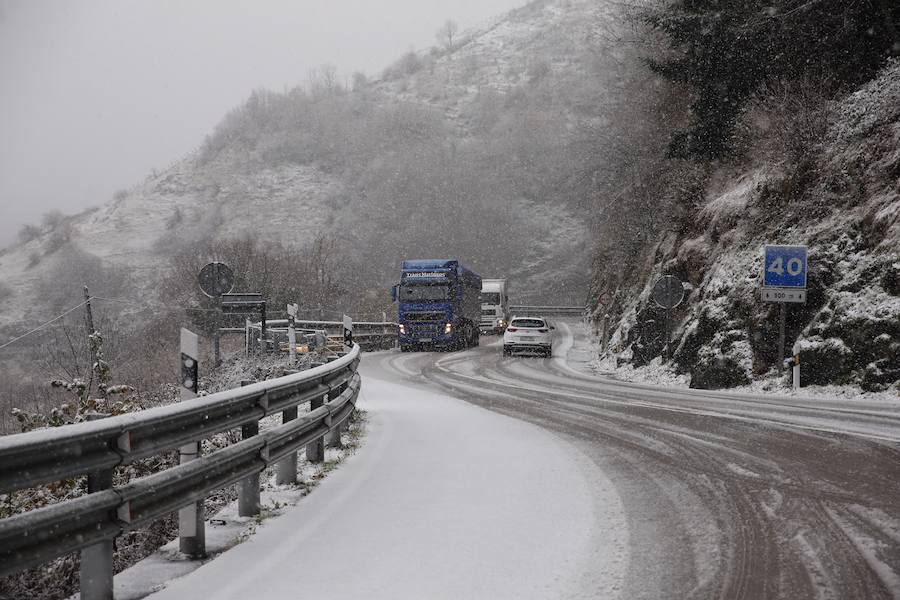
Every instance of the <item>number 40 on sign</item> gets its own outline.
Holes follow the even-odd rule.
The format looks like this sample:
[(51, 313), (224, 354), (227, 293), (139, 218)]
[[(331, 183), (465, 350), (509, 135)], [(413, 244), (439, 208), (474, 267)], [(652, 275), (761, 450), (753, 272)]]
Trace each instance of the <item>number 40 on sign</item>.
[(807, 247), (794, 245), (765, 245), (764, 250), (763, 279), (762, 299), (766, 301), (783, 302), (805, 302), (805, 295), (807, 280)]

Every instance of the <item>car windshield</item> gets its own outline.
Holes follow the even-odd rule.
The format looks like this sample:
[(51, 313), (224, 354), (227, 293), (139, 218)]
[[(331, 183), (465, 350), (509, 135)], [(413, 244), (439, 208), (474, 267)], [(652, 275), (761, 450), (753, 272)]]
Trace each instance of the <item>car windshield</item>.
[(481, 300), (483, 304), (500, 304), (501, 300), (500, 297), (500, 293), (493, 293), (489, 292), (485, 293), (483, 292), (481, 296)]
[(544, 321), (541, 319), (514, 319), (510, 324), (511, 327), (532, 328), (542, 328), (546, 326)]
[(405, 283), (400, 286), (400, 301), (446, 300), (451, 298), (451, 290), (450, 285), (446, 282), (432, 283), (420, 282), (414, 283)]

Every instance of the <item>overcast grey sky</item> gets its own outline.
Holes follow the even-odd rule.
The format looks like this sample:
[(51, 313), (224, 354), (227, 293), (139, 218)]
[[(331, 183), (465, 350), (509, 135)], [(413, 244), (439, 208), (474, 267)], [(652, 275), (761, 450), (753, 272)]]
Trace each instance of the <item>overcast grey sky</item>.
[(162, 168), (199, 145), (220, 119), (258, 87), (282, 90), (304, 82), (308, 71), (329, 62), (345, 77), (358, 70), (373, 76), (411, 47), (421, 50), (435, 44), (435, 31), (449, 18), (465, 29), (484, 23), (489, 18), (525, 4), (527, 0), (273, 0), (0, 0), (0, 246), (7, 246), (24, 223), (38, 223), (42, 214), (54, 208), (69, 214), (108, 201), (116, 190), (130, 187), (155, 167)]

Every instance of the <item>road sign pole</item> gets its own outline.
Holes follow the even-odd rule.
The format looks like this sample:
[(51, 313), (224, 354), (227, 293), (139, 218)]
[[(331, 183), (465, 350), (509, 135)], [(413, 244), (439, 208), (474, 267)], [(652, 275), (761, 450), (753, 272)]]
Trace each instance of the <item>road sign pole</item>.
[(261, 317), (260, 334), (261, 354), (264, 355), (268, 353), (268, 348), (266, 340), (266, 306), (264, 301), (260, 308)]
[(670, 360), (671, 326), (670, 327), (671, 316), (670, 312), (672, 308), (679, 306), (684, 297), (684, 285), (676, 276), (666, 275), (657, 280), (654, 286), (651, 294), (654, 301), (665, 310), (665, 338), (664, 355), (666, 363)]
[(222, 300), (221, 296), (216, 296), (216, 308), (214, 316), (214, 333), (213, 337), (214, 353), (214, 366), (218, 368), (221, 364), (220, 341), (221, 334), (220, 330), (222, 321)]
[(806, 246), (798, 245), (763, 245), (761, 300), (768, 302), (777, 302), (781, 304), (779, 319), (779, 329), (776, 368), (780, 372), (786, 368), (785, 361), (786, 325), (786, 303), (793, 302), (806, 303), (808, 263), (808, 250)]
[(666, 307), (665, 316), (665, 327), (666, 331), (665, 344), (665, 359), (667, 363), (670, 359), (670, 309)]
[(780, 303), (781, 308), (780, 313), (779, 338), (778, 343), (778, 370), (781, 371), (784, 367), (784, 362), (786, 319), (786, 303)]
[(609, 322), (610, 318), (609, 314), (604, 314), (603, 321), (602, 344), (602, 350), (604, 355), (608, 353), (609, 349)]

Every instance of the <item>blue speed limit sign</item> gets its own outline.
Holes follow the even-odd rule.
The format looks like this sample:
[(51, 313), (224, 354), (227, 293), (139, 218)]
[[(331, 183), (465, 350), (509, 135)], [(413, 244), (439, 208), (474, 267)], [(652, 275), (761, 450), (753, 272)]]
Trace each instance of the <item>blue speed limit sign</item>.
[(795, 245), (765, 245), (764, 250), (763, 287), (798, 288), (805, 288), (807, 277), (807, 247)]

